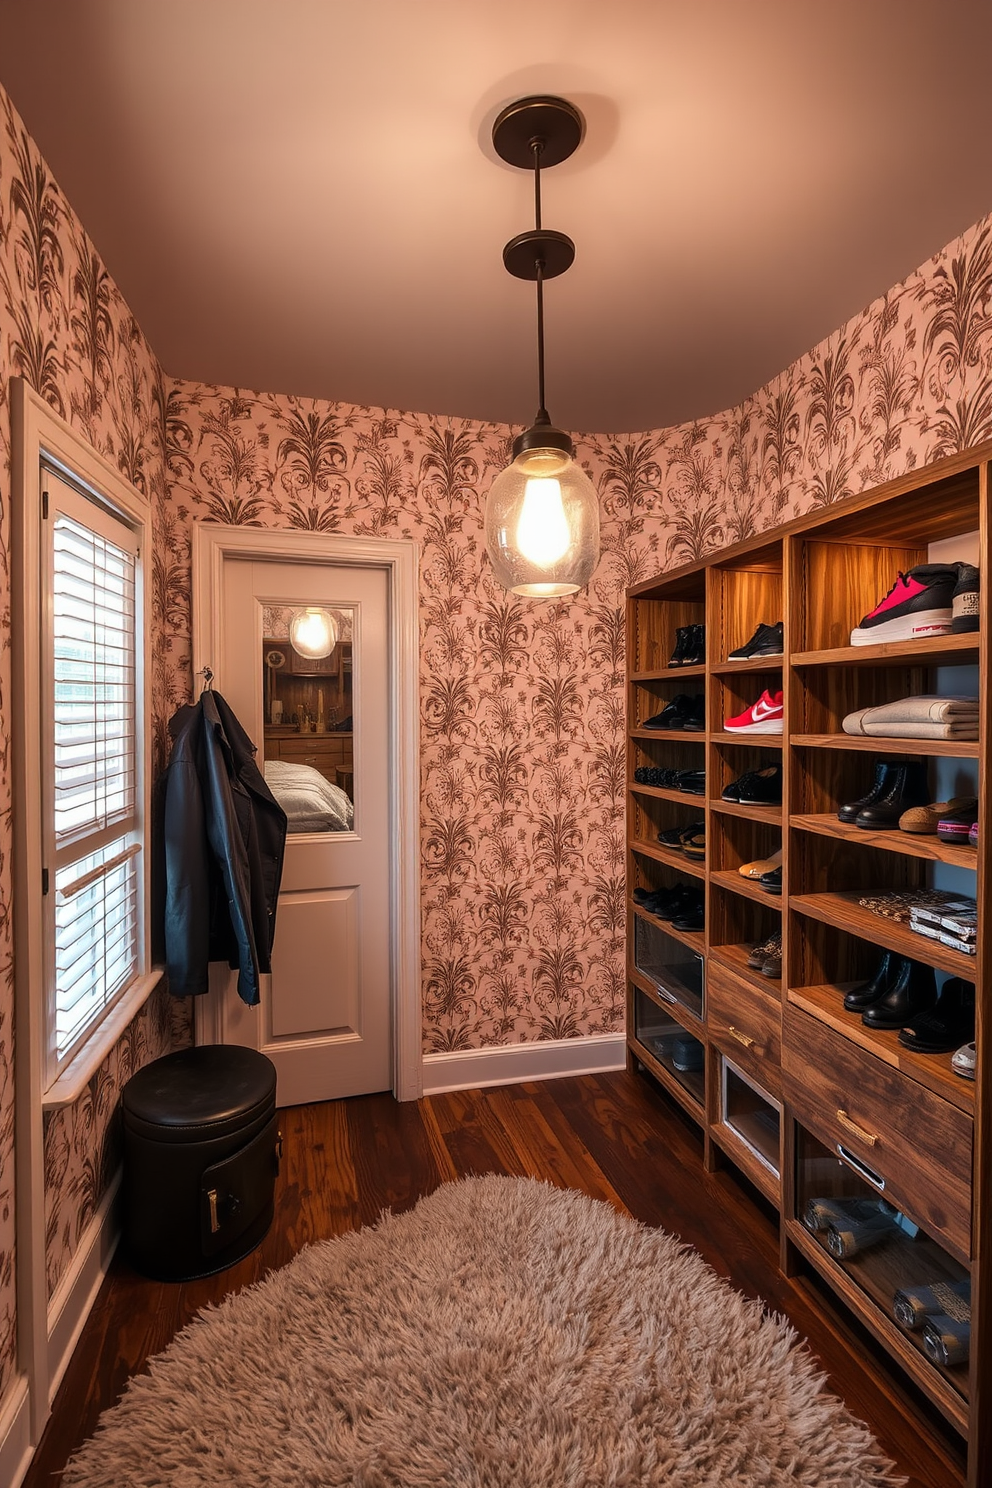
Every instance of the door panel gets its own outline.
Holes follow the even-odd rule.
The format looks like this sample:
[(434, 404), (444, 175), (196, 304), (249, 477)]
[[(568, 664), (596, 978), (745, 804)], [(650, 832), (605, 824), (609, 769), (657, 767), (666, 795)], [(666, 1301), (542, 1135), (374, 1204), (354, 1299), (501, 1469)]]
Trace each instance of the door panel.
[[(288, 808), (286, 773), (306, 764), (305, 788), (319, 804), (330, 793), (336, 811), (351, 796), (354, 809), (351, 827), (338, 817), (312, 817), (294, 785), (294, 815), (287, 841), (270, 976), (263, 977), (259, 1009), (241, 1005), (231, 977), (217, 993), (224, 1041), (247, 1043), (267, 1054), (277, 1066), (279, 1104), (295, 1104), (390, 1089), (392, 1064), (389, 905), (389, 834), (387, 580), (384, 569), (323, 563), (263, 561), (226, 556), (221, 571), (222, 656), (216, 683), (259, 748), (259, 760), (284, 771), (278, 781), (270, 769), (269, 786)], [(293, 612), (320, 606), (334, 617), (340, 649), (318, 660), (302, 658), (290, 647), (289, 629)]]
[(281, 894), (278, 913), (279, 933), (272, 960), (272, 984), (279, 989), (271, 1004), (271, 1034), (273, 1038), (306, 1036), (322, 1031), (325, 1035), (361, 1034), (360, 957), (359, 950), (360, 912), (359, 888), (355, 887)]

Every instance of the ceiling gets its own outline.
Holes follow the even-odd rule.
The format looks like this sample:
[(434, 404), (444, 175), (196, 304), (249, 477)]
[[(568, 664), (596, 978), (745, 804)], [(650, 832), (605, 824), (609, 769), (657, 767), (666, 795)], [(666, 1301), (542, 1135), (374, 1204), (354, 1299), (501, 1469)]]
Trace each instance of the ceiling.
[(533, 175), (506, 165), (492, 151), (491, 122), (504, 103), (531, 93), (562, 93), (585, 113), (587, 134), (574, 157), (543, 176), (544, 222), (576, 240), (575, 267), (546, 287), (547, 403), (555, 422), (573, 431), (619, 432), (666, 426), (725, 409), (760, 386), (992, 208), (987, 69), (992, 47), (992, 4), (972, 0), (499, 0), (0, 0), (0, 77), (170, 375), (407, 410), (528, 424), (537, 406), (534, 289), (502, 269), (502, 243), (533, 224)]

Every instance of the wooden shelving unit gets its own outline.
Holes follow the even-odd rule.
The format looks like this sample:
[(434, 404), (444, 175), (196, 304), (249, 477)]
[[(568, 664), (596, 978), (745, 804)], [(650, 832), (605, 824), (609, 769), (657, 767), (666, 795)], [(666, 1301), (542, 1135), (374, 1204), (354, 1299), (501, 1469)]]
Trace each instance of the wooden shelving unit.
[[(991, 443), (825, 509), (628, 590), (628, 893), (685, 883), (706, 893), (706, 929), (680, 933), (628, 901), (628, 1056), (702, 1126), (706, 1166), (732, 1161), (780, 1211), (782, 1269), (814, 1269), (968, 1442), (970, 1486), (992, 1483), (992, 1191), (989, 1080), (991, 1052), (989, 937), (985, 922), (992, 824), (986, 780), (991, 732), (987, 604), (983, 589), (979, 633), (854, 647), (849, 632), (889, 589), (897, 574), (923, 562), (963, 559), (990, 573)], [(884, 948), (976, 984), (978, 1081), (955, 1074), (949, 1053), (926, 1055), (904, 1048), (896, 1031), (873, 1030), (843, 1007), (844, 992), (872, 975)], [(866, 793), (878, 759), (924, 759), (933, 796), (979, 795), (979, 848), (944, 844), (935, 837), (857, 828), (838, 820), (838, 807)], [(892, 1314), (892, 1291), (930, 1278), (971, 1281), (971, 1362), (941, 1370)], [(845, 714), (912, 694), (979, 691), (980, 741), (871, 738), (842, 731)], [(927, 886), (973, 895), (980, 906), (977, 956), (966, 956), (858, 903), (862, 897)], [(840, 1262), (803, 1222), (806, 1200), (885, 1194), (901, 1216), (898, 1239)], [(639, 917), (704, 958), (705, 992), (701, 1017), (653, 988), (634, 963), (634, 928)], [(786, 705), (783, 734), (747, 736), (726, 731), (723, 723), (767, 688), (782, 688)], [(783, 768), (783, 805), (758, 806), (722, 800), (722, 790), (742, 774), (780, 761)], [(705, 694), (706, 733), (648, 730), (640, 724), (680, 692)], [(727, 656), (762, 623), (784, 622), (784, 655), (734, 663)], [(705, 797), (634, 782), (639, 767), (706, 770)], [(694, 819), (706, 821), (706, 860), (691, 861), (651, 837)], [(668, 666), (680, 625), (706, 624), (707, 664), (685, 669)], [(703, 1069), (688, 1076), (666, 1057), (672, 1024), (703, 1044)], [(782, 848), (783, 894), (776, 898), (736, 870)], [(777, 931), (783, 939), (781, 979), (747, 966), (750, 949)], [(662, 1033), (648, 1037), (656, 1005)]]

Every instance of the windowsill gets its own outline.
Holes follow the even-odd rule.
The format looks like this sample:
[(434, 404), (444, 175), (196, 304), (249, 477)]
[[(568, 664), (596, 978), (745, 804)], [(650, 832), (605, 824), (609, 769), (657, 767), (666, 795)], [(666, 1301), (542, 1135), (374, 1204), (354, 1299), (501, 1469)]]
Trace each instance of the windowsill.
[(126, 1028), (144, 1005), (164, 974), (163, 968), (157, 967), (135, 982), (101, 1022), (93, 1033), (44, 1094), (42, 1100), (42, 1110), (49, 1111), (65, 1107), (74, 1103), (82, 1093), (90, 1079), (103, 1062)]

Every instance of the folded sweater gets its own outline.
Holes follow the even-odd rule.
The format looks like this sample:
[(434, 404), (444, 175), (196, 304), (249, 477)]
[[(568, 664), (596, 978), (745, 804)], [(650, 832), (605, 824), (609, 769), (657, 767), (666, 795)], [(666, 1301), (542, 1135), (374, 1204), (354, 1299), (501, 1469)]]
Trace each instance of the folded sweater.
[(846, 733), (859, 735), (918, 738), (940, 738), (966, 740), (978, 738), (979, 707), (977, 698), (923, 695), (904, 698), (891, 703), (855, 711), (845, 716), (842, 726)]

